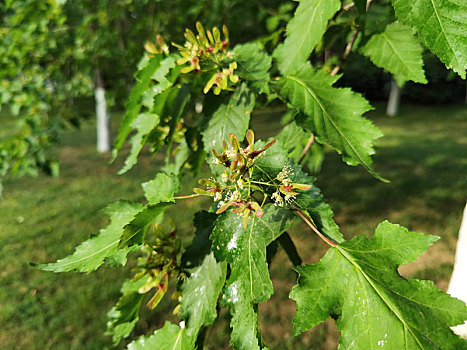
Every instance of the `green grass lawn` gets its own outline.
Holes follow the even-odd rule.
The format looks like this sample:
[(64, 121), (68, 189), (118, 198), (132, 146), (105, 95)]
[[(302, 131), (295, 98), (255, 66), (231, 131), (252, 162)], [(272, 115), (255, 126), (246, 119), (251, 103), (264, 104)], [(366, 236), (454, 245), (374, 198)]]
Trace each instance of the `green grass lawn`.
[[(129, 268), (102, 268), (91, 274), (66, 273), (58, 274), (38, 271), (27, 265), (27, 261), (48, 262), (71, 253), (76, 245), (107, 224), (107, 218), (98, 212), (108, 204), (121, 198), (137, 201), (144, 200), (140, 183), (152, 179), (161, 161), (144, 152), (137, 167), (123, 176), (115, 175), (122, 164), (122, 159), (109, 166), (107, 157), (96, 154), (94, 130), (90, 125), (82, 130), (64, 132), (57, 152), (61, 162), (61, 176), (57, 178), (46, 177), (5, 180), (5, 198), (0, 204), (0, 308), (0, 349), (104, 349), (112, 344), (105, 334), (106, 314), (118, 297), (121, 282), (130, 275)], [(413, 230), (438, 235), (443, 238), (416, 262), (400, 269), (405, 276), (434, 280), (442, 290), (447, 288), (454, 259), (456, 237), (467, 192), (467, 112), (465, 106), (403, 106), (400, 116), (389, 119), (377, 109), (367, 115), (386, 134), (379, 142), (374, 164), (380, 174), (391, 180), (390, 184), (379, 183), (360, 167), (349, 167), (342, 163), (339, 155), (329, 150), (317, 183), (334, 209), (337, 221), (346, 237), (364, 233), (372, 233), (379, 222), (385, 219), (404, 225)], [(295, 303), (288, 299), (288, 292), (295, 281), (295, 275), (284, 253), (280, 250), (270, 267), (276, 292), (269, 302), (260, 305), (264, 338), (272, 349), (332, 349), (336, 347), (337, 330), (331, 321), (294, 339), (290, 338)], [(295, 225), (291, 233), (305, 263), (317, 262), (327, 248), (304, 225)], [(145, 311), (135, 333), (142, 334), (161, 326), (166, 316), (175, 320), (170, 311), (174, 303), (167, 298), (155, 312)], [(182, 213), (191, 219), (178, 223), (184, 239), (188, 240), (192, 230), (190, 223), (193, 213), (210, 202), (196, 199), (183, 203), (183, 208), (171, 209), (169, 214), (178, 219)], [(257, 115), (253, 125), (259, 135), (266, 138), (279, 129), (280, 114), (266, 111)], [(222, 320), (214, 325), (206, 348), (217, 349), (227, 346), (225, 334), (227, 315), (223, 312)], [(183, 192), (187, 194), (194, 180), (187, 176)]]

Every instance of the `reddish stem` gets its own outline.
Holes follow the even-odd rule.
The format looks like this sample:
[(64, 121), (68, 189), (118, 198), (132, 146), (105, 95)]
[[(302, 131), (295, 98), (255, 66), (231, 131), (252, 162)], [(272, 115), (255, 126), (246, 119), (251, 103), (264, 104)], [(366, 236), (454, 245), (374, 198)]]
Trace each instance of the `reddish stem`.
[(196, 197), (202, 195), (200, 194), (196, 193), (194, 194), (183, 196), (174, 197), (174, 199), (186, 199)]
[(333, 247), (336, 247), (337, 245), (337, 244), (333, 242), (322, 234), (299, 210), (295, 210), (295, 211), (305, 222), (320, 238)]

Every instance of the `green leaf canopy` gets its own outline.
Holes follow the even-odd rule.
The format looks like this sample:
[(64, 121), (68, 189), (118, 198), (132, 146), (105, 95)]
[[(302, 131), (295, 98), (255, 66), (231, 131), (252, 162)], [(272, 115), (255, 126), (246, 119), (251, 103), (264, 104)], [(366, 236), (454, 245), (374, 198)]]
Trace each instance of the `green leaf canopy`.
[(427, 83), (423, 69), (422, 48), (420, 44), (413, 34), (412, 29), (398, 22), (394, 22), (386, 27), (383, 33), (373, 35), (367, 43), (362, 49), (362, 53), (370, 58), (373, 63), (377, 66), (383, 68), (393, 74), (400, 87), (408, 80), (421, 83)]
[(437, 55), (446, 66), (452, 69), (465, 79), (466, 75), (467, 59), (467, 2), (462, 0), (418, 0), (414, 1), (400, 0), (392, 0), (393, 5), (397, 16), (401, 22), (414, 28), (418, 33), (428, 48)]
[(297, 304), (297, 313), (294, 319), (294, 334), (298, 334), (322, 322), (330, 316), (334, 317), (341, 334), (339, 349), (379, 349), (383, 347), (390, 349), (466, 349), (466, 343), (453, 333), (448, 327), (463, 323), (467, 316), (467, 309), (464, 303), (447, 295), (435, 287), (432, 281), (407, 280), (398, 275), (397, 268), (402, 264), (412, 262), (438, 238), (434, 236), (411, 232), (404, 228), (385, 221), (377, 227), (374, 237), (368, 239), (363, 236), (358, 236), (329, 250), (319, 263), (296, 268), (300, 275), (298, 284), (293, 289), (290, 296)]

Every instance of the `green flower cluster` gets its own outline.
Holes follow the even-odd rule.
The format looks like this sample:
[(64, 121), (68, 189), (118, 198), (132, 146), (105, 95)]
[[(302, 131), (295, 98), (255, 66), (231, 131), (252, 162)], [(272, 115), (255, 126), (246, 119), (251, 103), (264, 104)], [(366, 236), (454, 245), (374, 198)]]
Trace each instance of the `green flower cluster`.
[[(212, 148), (212, 152), (214, 156), (213, 161), (215, 164), (222, 165), (226, 168), (222, 174), (219, 181), (213, 178), (199, 180), (199, 184), (204, 186), (206, 189), (196, 188), (193, 191), (198, 194), (211, 196), (218, 204), (217, 215), (232, 207), (233, 212), (244, 218), (244, 226), (247, 227), (250, 213), (254, 213), (257, 217), (261, 217), (263, 213), (262, 207), (268, 198), (272, 188), (274, 192), (270, 198), (275, 205), (282, 206), (285, 204), (290, 204), (298, 193), (293, 191), (296, 189), (303, 190), (311, 189), (311, 185), (293, 183), (289, 176), (293, 174), (292, 169), (286, 166), (282, 170), (275, 178), (268, 182), (257, 181), (252, 178), (256, 159), (263, 157), (266, 150), (275, 144), (275, 140), (268, 143), (262, 148), (258, 150), (254, 150), (254, 134), (252, 130), (248, 130), (246, 134), (248, 145), (245, 149), (241, 147), (237, 136), (230, 132), (229, 139), (232, 147), (228, 148), (227, 142), (223, 141), (223, 151), (220, 155)], [(261, 204), (252, 197), (253, 192), (261, 193), (263, 199)]]
[(213, 92), (217, 95), (223, 90), (232, 90), (229, 85), (237, 83), (239, 78), (234, 72), (237, 67), (237, 63), (231, 61), (231, 53), (227, 50), (229, 43), (228, 28), (224, 25), (222, 29), (224, 37), (222, 40), (220, 31), (217, 27), (213, 27), (212, 31), (204, 29), (203, 25), (197, 21), (196, 26), (198, 33), (196, 36), (191, 30), (187, 29), (184, 34), (186, 41), (184, 45), (172, 44), (179, 49), (179, 52), (182, 57), (177, 60), (177, 64), (185, 66), (181, 68), (181, 73), (196, 72), (194, 73), (205, 72), (212, 73), (203, 90), (205, 94), (214, 86)]

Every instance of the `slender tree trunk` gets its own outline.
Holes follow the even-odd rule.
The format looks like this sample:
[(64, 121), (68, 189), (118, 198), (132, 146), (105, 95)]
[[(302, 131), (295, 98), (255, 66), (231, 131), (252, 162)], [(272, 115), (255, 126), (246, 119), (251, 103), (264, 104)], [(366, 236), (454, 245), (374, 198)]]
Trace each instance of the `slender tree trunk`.
[(391, 87), (389, 96), (388, 101), (386, 113), (389, 116), (395, 116), (398, 114), (399, 110), (400, 101), (401, 93), (401, 89), (395, 80), (392, 77), (391, 82)]
[(97, 118), (96, 124), (97, 128), (97, 149), (99, 153), (104, 153), (110, 151), (112, 146), (111, 143), (111, 134), (110, 115), (108, 111), (105, 96), (105, 89), (100, 70), (96, 68), (95, 72), (96, 78), (95, 89), (94, 93), (95, 97), (96, 118)]
[[(448, 293), (452, 296), (457, 298), (467, 303), (467, 203), (464, 212), (457, 244), (456, 255), (453, 273), (449, 284)], [(453, 328), (453, 331), (465, 338), (467, 338), (467, 322), (462, 325)]]

